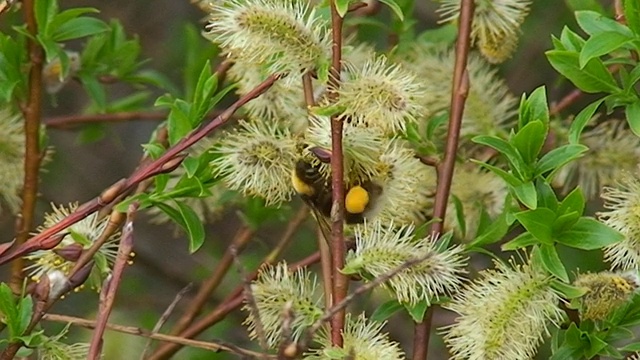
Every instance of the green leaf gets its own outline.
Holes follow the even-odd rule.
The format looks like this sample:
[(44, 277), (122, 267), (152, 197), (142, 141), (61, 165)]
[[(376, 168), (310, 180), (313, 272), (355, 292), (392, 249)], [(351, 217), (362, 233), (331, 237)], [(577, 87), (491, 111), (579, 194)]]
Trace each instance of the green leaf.
[(624, 12), (627, 25), (636, 35), (640, 35), (640, 3), (636, 0), (624, 0)]
[(576, 211), (572, 211), (574, 212), (569, 212), (558, 216), (554, 222), (552, 226), (553, 231), (558, 233), (565, 231), (573, 226), (578, 220), (582, 214)]
[(586, 41), (582, 37), (565, 26), (562, 31), (560, 41), (563, 47), (564, 48), (557, 48), (557, 50), (566, 50), (574, 52), (579, 53), (583, 46)]
[(22, 334), (19, 331), (20, 326), (19, 315), (19, 310), (15, 301), (15, 298), (10, 287), (4, 282), (0, 284), (0, 311), (3, 315), (3, 321), (7, 326), (9, 330), (9, 337), (13, 338)]
[(553, 238), (552, 227), (553, 223), (556, 218), (556, 214), (551, 210), (547, 208), (536, 208), (538, 209), (525, 211), (514, 214), (516, 218), (523, 226), (523, 227), (543, 244), (553, 244)]
[(190, 239), (189, 248), (190, 253), (194, 253), (201, 247), (204, 242), (205, 237), (205, 233), (203, 223), (193, 209), (184, 203), (182, 202), (176, 201), (177, 206), (181, 216), (184, 222), (185, 228)]
[(535, 245), (540, 243), (530, 232), (526, 232), (519, 235), (515, 238), (509, 241), (501, 246), (501, 250), (506, 251), (513, 251), (530, 246)]
[(612, 52), (629, 43), (634, 40), (634, 37), (621, 34), (617, 32), (602, 32), (604, 33), (599, 33), (589, 38), (580, 52), (579, 59), (580, 68), (583, 68), (589, 60), (593, 59)]
[(510, 141), (510, 142), (518, 151), (526, 164), (533, 164), (544, 144), (547, 135), (548, 127), (540, 120), (533, 120), (527, 124), (516, 133)]
[(589, 341), (589, 347), (585, 351), (585, 355), (587, 359), (591, 359), (593, 357), (597, 355), (604, 349), (608, 346), (608, 343), (602, 339), (599, 338), (597, 334), (585, 333)]
[(611, 19), (599, 13), (592, 11), (577, 11), (575, 14), (579, 26), (588, 34), (592, 36), (599, 33), (608, 32), (617, 32), (623, 35), (634, 36), (630, 29), (614, 20)]
[(466, 233), (466, 225), (464, 213), (464, 208), (462, 203), (459, 198), (452, 194), (451, 199), (453, 202), (456, 212), (456, 221), (461, 232), (462, 233), (462, 237), (464, 237)]
[(507, 233), (509, 229), (509, 225), (506, 220), (507, 216), (507, 212), (503, 212), (493, 221), (489, 225), (482, 233), (477, 234), (475, 239), (469, 243), (468, 247), (479, 247), (494, 243), (500, 241)]
[(350, 0), (332, 0), (335, 1), (336, 10), (341, 18), (345, 18), (344, 17), (348, 10), (350, 2)]
[(635, 342), (637, 343), (633, 343), (626, 345), (620, 349), (621, 351), (630, 352), (640, 352), (640, 342)]
[(588, 147), (580, 144), (568, 144), (554, 149), (545, 154), (538, 162), (535, 171), (535, 175), (541, 175), (551, 171), (551, 174), (546, 177), (549, 178), (560, 168), (567, 163), (582, 156), (586, 152), (588, 151)]
[(625, 107), (625, 114), (627, 122), (629, 126), (632, 131), (636, 136), (640, 136), (640, 100), (637, 101)]
[(569, 131), (569, 140), (570, 144), (578, 144), (580, 141), (580, 137), (584, 128), (592, 118), (595, 112), (603, 101), (605, 99), (599, 99), (592, 103), (586, 107), (576, 116), (571, 125)]
[(186, 175), (189, 177), (193, 177), (197, 170), (199, 166), (199, 161), (197, 158), (189, 157), (182, 162), (182, 166), (184, 167)]
[(91, 98), (95, 103), (97, 107), (99, 112), (105, 112), (107, 104), (106, 93), (103, 85), (99, 82), (97, 78), (89, 74), (80, 74), (80, 79), (83, 84), (85, 89), (88, 93)]
[(587, 291), (586, 289), (570, 285), (554, 279), (551, 283), (551, 287), (556, 290), (562, 293), (565, 299), (571, 299), (578, 298), (584, 295)]
[(89, 7), (79, 7), (77, 8), (72, 8), (61, 12), (55, 15), (55, 16), (49, 25), (50, 25), (51, 29), (57, 29), (65, 23), (84, 14), (91, 13), (99, 13), (99, 10)]
[(53, 40), (61, 42), (61, 41), (65, 41), (93, 35), (109, 31), (110, 29), (108, 25), (99, 19), (88, 17), (78, 17), (70, 20), (57, 28), (51, 36)]
[(424, 320), (424, 316), (430, 304), (426, 301), (421, 301), (414, 305), (406, 303), (403, 304), (405, 308), (414, 321), (414, 322), (419, 323)]
[(54, 19), (55, 15), (58, 11), (57, 1), (53, 0), (40, 0), (35, 2), (35, 7), (34, 12), (39, 31), (42, 34), (48, 34), (48, 30), (50, 22)]
[(394, 299), (386, 302), (380, 305), (373, 313), (370, 317), (370, 320), (377, 322), (382, 322), (388, 319), (397, 312), (404, 308), (403, 304), (399, 303), (398, 301)]
[(590, 93), (596, 93), (601, 92), (614, 93), (620, 90), (617, 85), (614, 78), (604, 65), (600, 59), (594, 58), (588, 61), (584, 66), (580, 66), (579, 61), (579, 56), (576, 52), (555, 50), (545, 52), (550, 63), (554, 69), (567, 78), (575, 85), (583, 91)]
[(189, 117), (191, 106), (192, 105), (181, 99), (177, 99), (174, 103), (167, 119), (167, 126), (169, 141), (169, 145), (174, 145), (179, 141), (193, 129), (190, 117)]
[(401, 8), (395, 1), (391, 0), (380, 0), (380, 2), (388, 6), (401, 21), (404, 21), (404, 15)]
[(521, 129), (529, 123), (529, 122), (537, 120), (542, 121), (545, 126), (548, 126), (549, 120), (549, 112), (547, 102), (546, 90), (544, 86), (540, 86), (533, 91), (525, 101), (524, 97), (520, 107), (520, 109), (518, 129)]
[(490, 147), (497, 151), (506, 157), (511, 167), (517, 174), (520, 180), (528, 180), (528, 175), (526, 169), (527, 165), (521, 155), (513, 145), (506, 141), (495, 136), (480, 135), (473, 138), (472, 141), (476, 143)]
[(582, 217), (569, 229), (564, 231), (556, 236), (556, 241), (570, 247), (586, 250), (593, 250), (602, 248), (606, 246), (611, 245), (624, 239), (623, 235), (606, 225), (592, 218)]
[(564, 266), (560, 258), (554, 245), (542, 244), (537, 249), (536, 253), (541, 263), (547, 271), (555, 276), (561, 280), (568, 283), (569, 281), (568, 275)]
[(548, 183), (538, 178), (535, 183), (536, 189), (538, 196), (538, 206), (540, 207), (547, 208), (556, 213), (558, 206), (558, 201), (554, 191)]
[(513, 187), (521, 185), (523, 181), (521, 181), (513, 175), (495, 166), (486, 163), (471, 159), (472, 162), (478, 164), (478, 165), (491, 171), (502, 178), (506, 183)]
[(560, 215), (566, 214), (572, 212), (576, 212), (581, 215), (584, 211), (586, 201), (582, 192), (581, 188), (577, 187), (563, 199), (556, 213)]
[(24, 296), (26, 297), (21, 297), (18, 303), (18, 328), (16, 329), (18, 334), (23, 335), (27, 329), (31, 321), (33, 314), (33, 300), (31, 296)]
[(514, 194), (519, 201), (529, 209), (535, 209), (537, 206), (537, 196), (535, 186), (533, 182), (529, 181), (530, 182), (523, 183), (517, 186), (513, 187)]

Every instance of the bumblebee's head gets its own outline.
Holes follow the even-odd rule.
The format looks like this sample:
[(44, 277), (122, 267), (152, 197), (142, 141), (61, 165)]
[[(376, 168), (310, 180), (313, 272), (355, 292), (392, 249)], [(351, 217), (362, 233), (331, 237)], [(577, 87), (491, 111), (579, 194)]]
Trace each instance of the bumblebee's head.
[(291, 177), (292, 185), (294, 189), (298, 194), (303, 195), (310, 197), (316, 195), (316, 190), (314, 184), (315, 182), (312, 176), (312, 172), (314, 171), (313, 167), (309, 164), (301, 160), (297, 162), (296, 167), (292, 171)]

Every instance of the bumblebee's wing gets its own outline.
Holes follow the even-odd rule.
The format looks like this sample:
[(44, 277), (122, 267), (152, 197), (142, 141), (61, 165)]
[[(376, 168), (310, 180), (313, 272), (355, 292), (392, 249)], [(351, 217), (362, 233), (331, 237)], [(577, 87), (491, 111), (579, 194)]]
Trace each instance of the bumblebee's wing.
[(325, 242), (330, 246), (331, 242), (331, 225), (327, 217), (322, 214), (315, 206), (309, 205), (312, 211), (312, 214), (316, 221), (321, 232)]

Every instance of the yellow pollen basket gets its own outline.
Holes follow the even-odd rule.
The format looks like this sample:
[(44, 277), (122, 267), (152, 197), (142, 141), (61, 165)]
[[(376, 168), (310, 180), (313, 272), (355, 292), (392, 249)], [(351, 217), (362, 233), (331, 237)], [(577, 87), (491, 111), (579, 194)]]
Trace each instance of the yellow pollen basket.
[(350, 189), (346, 195), (345, 200), (345, 210), (352, 214), (359, 214), (364, 212), (369, 202), (369, 194), (367, 190), (360, 186), (355, 186)]

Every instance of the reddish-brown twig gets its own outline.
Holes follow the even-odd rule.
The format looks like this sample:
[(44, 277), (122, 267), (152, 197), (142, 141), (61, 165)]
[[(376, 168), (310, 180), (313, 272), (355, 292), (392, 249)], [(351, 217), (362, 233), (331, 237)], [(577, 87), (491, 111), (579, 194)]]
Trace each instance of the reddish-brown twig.
[(104, 332), (115, 301), (115, 296), (120, 284), (125, 268), (128, 264), (133, 247), (133, 223), (139, 204), (133, 202), (129, 207), (127, 214), (127, 219), (123, 228), (123, 231), (119, 246), (118, 253), (113, 268), (112, 273), (107, 279), (100, 295), (100, 301), (98, 315), (96, 321), (95, 331), (93, 332), (88, 355), (88, 359), (99, 359), (102, 349)]
[[(34, 222), (34, 214), (38, 192), (38, 183), (41, 154), (39, 147), (39, 139), (42, 105), (42, 73), (44, 57), (43, 49), (35, 38), (38, 33), (38, 29), (35, 14), (35, 0), (23, 0), (23, 12), (28, 31), (31, 36), (27, 39), (29, 58), (30, 62), (29, 67), (28, 94), (27, 103), (22, 106), (25, 121), (24, 125), (25, 135), (24, 179), (21, 197), (22, 203), (20, 215), (16, 222), (16, 234), (15, 245), (19, 246), (26, 242)], [(22, 284), (24, 260), (20, 258), (12, 263), (11, 270), (11, 285), (15, 293), (19, 293)]]
[[(451, 97), (451, 105), (448, 130), (444, 158), (438, 169), (438, 177), (433, 216), (435, 218), (444, 219), (446, 212), (457, 152), (460, 130), (465, 103), (469, 87), (469, 82), (467, 70), (467, 62), (470, 45), (471, 28), (474, 10), (474, 0), (462, 0), (461, 4), (458, 37), (456, 44), (456, 54)], [(431, 324), (431, 308), (423, 320), (415, 326), (413, 360), (424, 360), (427, 356)], [(441, 234), (443, 227), (443, 221), (436, 221), (431, 225), (430, 234)]]
[[(340, 302), (348, 293), (348, 277), (340, 272), (344, 265), (346, 250), (343, 231), (344, 207), (344, 177), (342, 141), (343, 123), (341, 116), (335, 115), (331, 117), (331, 136), (332, 152), (331, 156), (332, 196), (333, 201), (331, 213), (331, 259), (333, 271), (333, 289), (332, 294), (325, 294), (332, 297), (334, 303)], [(328, 88), (330, 101), (335, 102), (338, 98), (338, 90), (340, 83), (342, 48), (342, 35), (343, 19), (339, 14), (335, 2), (331, 0), (332, 42), (332, 63), (329, 74)], [(332, 344), (338, 346), (342, 346), (342, 331), (344, 327), (345, 311), (339, 311), (332, 318), (331, 324)]]

